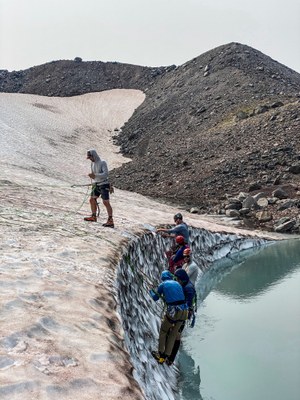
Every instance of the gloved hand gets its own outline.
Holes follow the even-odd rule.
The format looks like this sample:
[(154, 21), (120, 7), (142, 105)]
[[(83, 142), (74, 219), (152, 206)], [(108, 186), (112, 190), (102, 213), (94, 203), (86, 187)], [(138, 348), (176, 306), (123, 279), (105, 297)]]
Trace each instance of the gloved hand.
[(149, 292), (150, 295), (154, 301), (156, 301), (160, 298), (159, 297), (158, 293), (155, 292), (155, 290), (151, 289)]

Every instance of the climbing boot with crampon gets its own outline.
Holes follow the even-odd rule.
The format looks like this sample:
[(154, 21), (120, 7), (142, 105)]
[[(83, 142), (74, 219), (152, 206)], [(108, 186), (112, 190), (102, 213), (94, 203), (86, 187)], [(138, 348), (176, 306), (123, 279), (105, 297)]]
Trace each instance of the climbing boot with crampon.
[(84, 221), (94, 222), (97, 222), (97, 217), (92, 215), (93, 216), (87, 217), (86, 218), (85, 216)]
[(158, 352), (154, 351), (151, 352), (152, 355), (156, 360), (159, 364), (163, 364), (166, 360), (166, 357)]
[(172, 366), (174, 362), (175, 361), (167, 357), (166, 359), (166, 363), (168, 366)]
[(114, 223), (113, 218), (109, 217), (107, 221), (107, 222), (102, 225), (103, 227), (107, 227), (114, 228)]

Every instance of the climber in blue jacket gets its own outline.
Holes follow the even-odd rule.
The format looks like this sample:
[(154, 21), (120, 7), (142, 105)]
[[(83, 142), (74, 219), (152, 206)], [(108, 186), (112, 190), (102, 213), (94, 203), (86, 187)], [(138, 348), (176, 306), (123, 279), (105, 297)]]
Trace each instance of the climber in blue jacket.
[(160, 327), (158, 351), (152, 351), (153, 356), (160, 364), (164, 363), (171, 354), (177, 334), (181, 326), (188, 317), (188, 308), (182, 287), (178, 282), (173, 280), (173, 275), (167, 270), (162, 272), (161, 277), (162, 282), (156, 290), (151, 289), (150, 292), (151, 297), (156, 301), (161, 298), (167, 304), (167, 308)]

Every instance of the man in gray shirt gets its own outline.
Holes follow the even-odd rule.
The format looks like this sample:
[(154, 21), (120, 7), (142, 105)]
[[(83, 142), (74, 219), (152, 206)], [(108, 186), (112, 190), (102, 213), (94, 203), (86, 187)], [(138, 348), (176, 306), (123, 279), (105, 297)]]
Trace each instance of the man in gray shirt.
[(189, 278), (193, 285), (195, 285), (199, 272), (199, 268), (195, 261), (192, 260), (192, 253), (190, 248), (186, 248), (183, 252), (184, 259), (184, 263), (182, 267), (186, 272), (189, 277)]
[(185, 243), (188, 244), (189, 242), (189, 232), (187, 224), (183, 221), (183, 217), (181, 213), (178, 213), (174, 215), (174, 217), (175, 227), (170, 229), (160, 228), (155, 231), (159, 233), (162, 232), (163, 236), (166, 237), (170, 237), (183, 236), (185, 240)]
[(106, 161), (102, 160), (94, 148), (87, 151), (87, 157), (91, 162), (91, 171), (88, 175), (92, 181), (92, 189), (90, 199), (90, 203), (92, 215), (83, 219), (86, 221), (97, 222), (97, 218), (96, 214), (97, 210), (97, 200), (100, 195), (104, 206), (105, 206), (108, 216), (108, 221), (102, 225), (105, 227), (109, 227), (114, 228), (113, 211), (109, 200), (110, 186), (108, 178), (108, 169)]

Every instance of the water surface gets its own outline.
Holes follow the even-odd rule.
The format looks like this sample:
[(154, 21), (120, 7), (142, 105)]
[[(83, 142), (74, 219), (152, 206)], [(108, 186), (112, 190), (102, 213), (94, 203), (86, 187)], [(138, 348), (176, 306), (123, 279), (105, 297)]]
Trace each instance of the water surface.
[(258, 399), (283, 400), (300, 400), (300, 271), (300, 241), (293, 240), (270, 245), (259, 250), (250, 250), (242, 253), (233, 259), (227, 259), (216, 262), (211, 270), (198, 282), (197, 289), (199, 304), (197, 323), (194, 329), (187, 329), (183, 348), (179, 357), (182, 378), (181, 399), (248, 400)]

